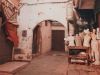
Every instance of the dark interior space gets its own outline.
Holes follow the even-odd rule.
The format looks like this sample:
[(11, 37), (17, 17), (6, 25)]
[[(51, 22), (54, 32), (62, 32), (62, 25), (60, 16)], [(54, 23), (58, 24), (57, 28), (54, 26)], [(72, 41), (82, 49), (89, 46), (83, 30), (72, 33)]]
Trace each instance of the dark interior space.
[[(11, 61), (12, 57), (12, 52), (13, 46), (13, 42), (12, 42), (8, 40), (6, 40), (7, 34), (6, 36), (5, 30), (5, 26), (1, 26), (0, 35), (0, 64), (2, 64), (6, 62)], [(2, 13), (0, 11), (0, 17), (2, 17)], [(4, 22), (3, 19), (2, 22)]]
[(39, 50), (41, 42), (40, 41), (41, 37), (40, 26), (38, 24), (33, 31), (33, 41), (34, 39), (32, 46), (32, 54), (35, 54), (39, 52)]
[[(92, 30), (92, 29), (98, 27), (96, 25), (94, 26), (95, 19), (94, 14), (94, 10), (90, 9), (80, 9), (82, 10), (76, 9), (79, 19), (78, 21), (74, 15), (74, 20), (71, 22), (70, 20), (69, 22), (74, 24), (75, 30), (74, 32), (76, 33), (74, 34), (78, 34), (79, 32), (83, 32), (83, 30), (88, 28), (91, 32)], [(95, 26), (96, 26), (97, 27), (95, 27)]]

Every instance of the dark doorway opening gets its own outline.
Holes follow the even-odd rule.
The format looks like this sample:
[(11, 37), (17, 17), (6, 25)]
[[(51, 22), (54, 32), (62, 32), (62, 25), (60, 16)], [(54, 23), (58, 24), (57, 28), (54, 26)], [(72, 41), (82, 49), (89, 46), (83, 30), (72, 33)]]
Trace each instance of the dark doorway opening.
[(32, 50), (32, 54), (36, 54), (36, 53), (40, 52), (41, 48), (41, 34), (40, 25), (37, 25), (35, 29), (33, 31), (33, 39)]

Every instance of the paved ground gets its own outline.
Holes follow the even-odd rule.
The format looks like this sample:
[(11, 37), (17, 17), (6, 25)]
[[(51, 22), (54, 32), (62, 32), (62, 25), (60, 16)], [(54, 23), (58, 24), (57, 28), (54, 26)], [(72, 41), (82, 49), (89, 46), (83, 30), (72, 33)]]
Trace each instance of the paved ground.
[(65, 52), (60, 52), (52, 51), (46, 54), (42, 55), (41, 55), (33, 59), (33, 60), (30, 65), (29, 65), (20, 71), (15, 74), (16, 75), (97, 75), (97, 73), (94, 68), (93, 68), (89, 66), (82, 65), (76, 64), (78, 65), (73, 64), (69, 64), (68, 66), (67, 55), (67, 53)]
[(78, 64), (76, 65), (70, 64), (68, 68), (68, 72), (67, 75), (98, 75), (96, 71), (93, 67), (84, 65), (80, 65)]

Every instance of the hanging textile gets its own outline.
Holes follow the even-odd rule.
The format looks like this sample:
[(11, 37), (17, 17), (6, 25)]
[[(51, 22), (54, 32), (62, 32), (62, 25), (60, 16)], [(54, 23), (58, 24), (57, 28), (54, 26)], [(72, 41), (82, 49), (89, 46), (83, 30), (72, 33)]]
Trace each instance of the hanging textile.
[[(17, 36), (17, 28), (19, 26), (16, 19), (17, 14), (14, 14), (15, 11), (17, 9), (14, 7), (15, 6), (5, 0), (2, 2), (2, 15), (3, 15), (3, 18), (5, 22), (7, 20), (7, 22), (5, 23), (5, 31), (6, 31), (7, 39), (11, 41), (14, 43), (14, 46), (18, 46), (18, 36)], [(14, 14), (13, 17), (12, 14)], [(12, 17), (11, 16), (12, 16)]]

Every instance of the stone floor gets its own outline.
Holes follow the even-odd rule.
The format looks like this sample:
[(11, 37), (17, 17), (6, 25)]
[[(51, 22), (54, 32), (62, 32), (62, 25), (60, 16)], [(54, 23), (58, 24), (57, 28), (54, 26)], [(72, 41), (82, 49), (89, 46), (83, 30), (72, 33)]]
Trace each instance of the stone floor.
[(84, 65), (78, 65), (80, 64), (74, 65), (76, 64), (70, 64), (68, 67), (67, 75), (98, 75), (96, 71), (93, 67)]
[(46, 54), (44, 54), (38, 57), (34, 58), (30, 65), (27, 66), (27, 67), (20, 71), (16, 74), (14, 75), (66, 75), (67, 73), (68, 64), (67, 59), (67, 53), (65, 52), (59, 52), (53, 51), (55, 52), (50, 52)]
[(52, 51), (51, 52), (41, 55), (37, 57), (32, 60), (31, 64), (30, 64), (26, 67), (15, 74), (16, 75), (99, 75), (95, 69), (96, 68), (94, 68), (90, 66), (83, 65), (77, 64), (68, 64), (67, 57), (68, 57), (66, 52), (62, 52)]

